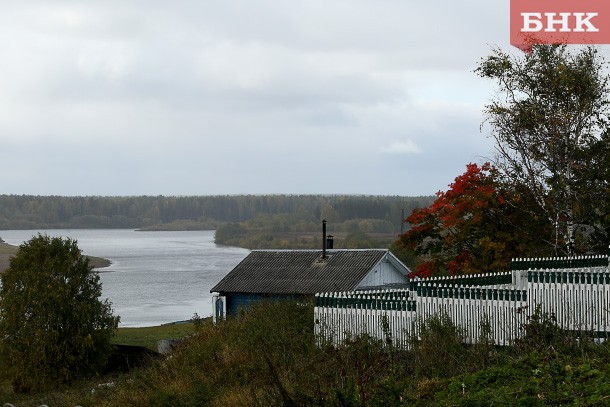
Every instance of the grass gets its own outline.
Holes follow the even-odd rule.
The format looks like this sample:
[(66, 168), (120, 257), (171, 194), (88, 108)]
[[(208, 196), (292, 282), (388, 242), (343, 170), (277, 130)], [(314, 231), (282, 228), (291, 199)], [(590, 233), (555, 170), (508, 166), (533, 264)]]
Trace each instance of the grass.
[[(256, 306), (244, 314), (215, 326), (208, 321), (191, 328), (196, 332), (168, 358), (120, 377), (103, 377), (44, 395), (21, 395), (5, 400), (19, 406), (46, 404), (56, 406), (261, 406), (385, 406), (590, 405), (608, 405), (610, 401), (610, 342), (598, 345), (589, 340), (560, 331), (547, 319), (541, 318), (530, 321), (525, 339), (511, 347), (496, 347), (485, 341), (473, 346), (462, 345), (459, 331), (448, 318), (438, 316), (422, 322), (420, 339), (412, 342), (409, 351), (385, 346), (382, 341), (368, 337), (353, 338), (340, 347), (317, 347), (313, 329), (313, 306), (290, 303), (270, 303)], [(122, 342), (138, 342), (138, 333), (149, 342), (181, 326), (121, 329)], [(112, 387), (97, 385), (113, 381)]]
[[(123, 328), (119, 328), (112, 342), (116, 344), (143, 346), (155, 351), (157, 351), (157, 344), (159, 340), (166, 339), (181, 339), (195, 334), (195, 328), (194, 323), (175, 323), (149, 327)], [(0, 405), (7, 402), (15, 404), (15, 400), (20, 401), (26, 404), (33, 397), (26, 395), (17, 395), (13, 393), (10, 379), (3, 374), (2, 361), (0, 358)], [(61, 393), (66, 393), (66, 397), (70, 399), (74, 397), (80, 398), (83, 391), (88, 392), (99, 383), (108, 382), (114, 380), (111, 378), (99, 377), (92, 380), (88, 380), (76, 384), (70, 388), (66, 389), (61, 389)], [(52, 393), (43, 395), (34, 395), (34, 397), (40, 397), (45, 400), (54, 400), (53, 405), (62, 405), (64, 396)], [(211, 319), (205, 319), (201, 321), (201, 327), (211, 323)], [(34, 404), (36, 406), (43, 403)]]
[[(119, 328), (112, 342), (116, 344), (143, 346), (155, 351), (157, 351), (157, 342), (164, 339), (180, 339), (186, 337), (195, 333), (194, 323), (188, 323), (178, 323), (166, 324), (159, 326), (128, 328)], [(212, 323), (208, 321), (207, 323)]]
[(369, 337), (354, 338), (339, 348), (318, 348), (315, 344), (311, 306), (281, 303), (271, 303), (255, 307), (239, 317), (217, 326), (202, 326), (193, 338), (172, 357), (118, 384), (112, 391), (81, 401), (85, 404), (105, 406), (129, 405), (234, 406), (402, 406), (567, 405), (603, 405), (610, 401), (610, 344), (596, 345), (584, 338), (577, 338), (559, 330), (544, 316), (531, 320), (525, 339), (514, 346), (498, 348), (485, 341), (473, 346), (462, 345), (459, 331), (447, 317), (437, 316), (421, 323), (421, 339), (414, 340), (409, 350), (400, 350), (385, 346), (383, 342)]

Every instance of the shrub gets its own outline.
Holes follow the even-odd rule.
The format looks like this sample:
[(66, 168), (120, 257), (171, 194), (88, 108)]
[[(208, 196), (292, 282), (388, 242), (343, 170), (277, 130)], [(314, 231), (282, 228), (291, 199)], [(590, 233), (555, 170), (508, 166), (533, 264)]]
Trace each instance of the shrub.
[(414, 365), (417, 373), (423, 377), (448, 377), (460, 373), (463, 369), (463, 362), (465, 358), (466, 351), (463, 343), (463, 334), (446, 313), (441, 313), (419, 322), (419, 335), (420, 339), (411, 339), (411, 345), (413, 352)]
[(10, 266), (2, 275), (2, 286), (0, 290), (0, 356), (5, 364), (16, 391), (25, 391), (68, 382), (97, 372), (106, 362), (112, 350), (110, 340), (118, 326), (119, 318), (112, 315), (111, 304), (106, 300), (100, 302), (101, 288), (98, 274), (92, 271), (87, 257), (83, 256), (73, 240), (38, 235), (22, 245), (10, 262)]

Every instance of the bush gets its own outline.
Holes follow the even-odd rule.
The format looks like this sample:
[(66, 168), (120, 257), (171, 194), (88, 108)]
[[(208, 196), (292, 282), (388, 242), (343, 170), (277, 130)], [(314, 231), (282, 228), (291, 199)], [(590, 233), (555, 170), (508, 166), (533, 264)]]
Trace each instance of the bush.
[(119, 318), (112, 315), (111, 304), (106, 300), (100, 302), (101, 288), (98, 274), (92, 271), (87, 257), (83, 256), (73, 240), (38, 235), (20, 246), (17, 253), (10, 261), (10, 267), (2, 274), (2, 286), (0, 290), (0, 355), (17, 392), (43, 388), (60, 383), (66, 383), (97, 372), (106, 362), (112, 350), (110, 340), (118, 326)]
[(570, 354), (581, 354), (589, 352), (594, 345), (593, 338), (590, 332), (582, 331), (568, 331), (563, 329), (558, 326), (555, 315), (542, 312), (538, 306), (533, 315), (529, 316), (528, 323), (521, 327), (525, 334), (514, 343), (514, 350), (520, 354), (524, 354), (533, 352), (545, 355), (555, 355), (559, 353)]
[(412, 339), (411, 347), (413, 351), (414, 365), (417, 372), (420, 376), (432, 378), (437, 377), (449, 377), (462, 372), (466, 354), (466, 350), (463, 344), (463, 334), (446, 313), (434, 315), (423, 321), (419, 321), (419, 332), (420, 340)]

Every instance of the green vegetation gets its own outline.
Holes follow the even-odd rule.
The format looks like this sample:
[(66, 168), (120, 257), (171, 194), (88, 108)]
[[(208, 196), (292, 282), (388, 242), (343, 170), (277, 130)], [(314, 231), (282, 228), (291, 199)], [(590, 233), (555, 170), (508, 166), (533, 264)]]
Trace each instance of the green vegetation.
[[(175, 323), (149, 327), (138, 327), (134, 328), (128, 327), (118, 329), (115, 336), (112, 340), (112, 343), (126, 345), (143, 346), (157, 352), (157, 347), (158, 341), (165, 339), (181, 339), (195, 333), (195, 324), (190, 323)], [(207, 319), (201, 322), (204, 324), (211, 324), (211, 319)]]
[(6, 374), (12, 381), (13, 387), (20, 392), (49, 387), (61, 383), (69, 383), (79, 378), (97, 373), (105, 364), (111, 352), (110, 340), (120, 320), (112, 315), (111, 304), (106, 300), (100, 302), (101, 286), (98, 273), (93, 273), (87, 258), (82, 255), (74, 240), (38, 235), (20, 246), (18, 252), (10, 261), (10, 266), (2, 275), (0, 293), (0, 355)]
[[(52, 405), (63, 405), (64, 396), (60, 393), (65, 392), (71, 394), (70, 397), (74, 397), (75, 394), (86, 393), (96, 386), (97, 382), (107, 382), (115, 379), (115, 375), (100, 376), (96, 377), (92, 380), (77, 381), (68, 385), (58, 386), (53, 390), (42, 393), (24, 394), (15, 393), (12, 387), (10, 378), (7, 373), (7, 368), (0, 357), (0, 403), (4, 403), (10, 401), (14, 403), (17, 401), (27, 404), (29, 400), (33, 400), (39, 397), (44, 398), (46, 402)], [(133, 328), (118, 328), (111, 342), (115, 344), (138, 346), (143, 346), (157, 352), (158, 341), (164, 339), (183, 339), (195, 333), (195, 324), (190, 323), (180, 323), (166, 324), (158, 326)], [(201, 326), (205, 326), (211, 324), (210, 319), (200, 320)], [(33, 404), (37, 407), (40, 404)]]
[(309, 210), (302, 206), (294, 206), (293, 212), (259, 213), (245, 221), (224, 223), (216, 231), (216, 243), (237, 246), (253, 249), (316, 249), (321, 247), (321, 219), (328, 220), (327, 232), (335, 237), (334, 248), (378, 248), (389, 247), (401, 230), (402, 222), (402, 213), (432, 202), (432, 197), (404, 198), (400, 197), (343, 196), (311, 196), (309, 201)]
[[(283, 302), (260, 304), (239, 317), (218, 325), (204, 324), (169, 358), (119, 377), (104, 377), (55, 392), (16, 396), (4, 396), (2, 400), (22, 405), (91, 406), (253, 406), (257, 405), (274, 406), (385, 406), (590, 405), (604, 405), (610, 397), (610, 344), (595, 345), (589, 338), (558, 330), (551, 316), (537, 314), (526, 327), (524, 338), (513, 346), (504, 348), (493, 347), (484, 336), (477, 345), (462, 346), (460, 330), (445, 316), (439, 315), (421, 323), (421, 340), (412, 340), (411, 350), (401, 350), (390, 347), (391, 338), (382, 341), (366, 337), (353, 338), (340, 348), (318, 347), (314, 336), (311, 305)], [(97, 384), (113, 382), (112, 387)], [(35, 400), (35, 404), (27, 404), (27, 400)]]
[(403, 226), (402, 219), (404, 213), (432, 202), (432, 197), (323, 195), (215, 196), (185, 197), (76, 197), (0, 195), (0, 229), (83, 228), (134, 228), (144, 231), (175, 230), (217, 230), (216, 243), (253, 249), (258, 248), (317, 248), (321, 246), (320, 223), (323, 218), (328, 221), (329, 233), (336, 236), (336, 248), (351, 248), (388, 247), (400, 232)]
[[(275, 215), (259, 215), (249, 221), (225, 224), (216, 229), (216, 243), (255, 249), (320, 249), (322, 244), (321, 223), (310, 218), (306, 220), (297, 217), (283, 214)], [(354, 219), (341, 222), (328, 222), (328, 233), (334, 236), (334, 249), (340, 249), (347, 248), (352, 249), (389, 247), (398, 234), (393, 224), (389, 221), (377, 219)]]
[(536, 204), (535, 211), (547, 224), (546, 240), (556, 253), (566, 255), (605, 251), (610, 237), (607, 196), (610, 191), (607, 165), (610, 161), (609, 118), (610, 110), (608, 62), (593, 46), (574, 48), (563, 45), (534, 45), (530, 54), (511, 55), (495, 48), (489, 57), (481, 59), (476, 72), (480, 77), (488, 79), (498, 84), (494, 99), (483, 110), (492, 130), (491, 135), (496, 143), (496, 166), (513, 187), (524, 186), (530, 197)]
[(179, 231), (202, 230), (213, 230), (217, 228), (221, 223), (217, 221), (213, 220), (189, 220), (179, 219), (167, 223), (163, 223), (155, 225), (143, 227), (138, 230), (141, 231)]
[(370, 196), (326, 195), (262, 195), (169, 197), (159, 196), (107, 197), (92, 196), (84, 197), (35, 196), (0, 195), (0, 229), (81, 228), (151, 228), (161, 225), (171, 230), (189, 230), (193, 228), (215, 229), (220, 223), (249, 221), (259, 215), (285, 215), (304, 222), (314, 221), (318, 230), (320, 220), (326, 219), (330, 222), (361, 219), (377, 219), (391, 222), (395, 231), (400, 231), (401, 209), (409, 210), (430, 203), (430, 197)]

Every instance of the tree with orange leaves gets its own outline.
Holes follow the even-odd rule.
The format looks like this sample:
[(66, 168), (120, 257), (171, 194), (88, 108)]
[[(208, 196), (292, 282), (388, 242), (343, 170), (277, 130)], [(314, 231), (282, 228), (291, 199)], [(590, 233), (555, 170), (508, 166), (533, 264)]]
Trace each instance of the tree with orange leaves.
[(456, 178), (447, 191), (437, 193), (437, 200), (428, 207), (415, 209), (405, 220), (412, 228), (400, 236), (395, 245), (398, 249), (413, 252), (420, 258), (414, 275), (425, 277), (437, 274), (467, 274), (507, 270), (511, 258), (534, 253), (548, 253), (550, 243), (542, 241), (539, 237), (549, 235), (541, 232), (545, 224), (526, 189), (521, 189), (501, 183), (499, 179), (498, 170), (487, 162), (480, 166), (472, 163), (466, 166), (466, 172)]

